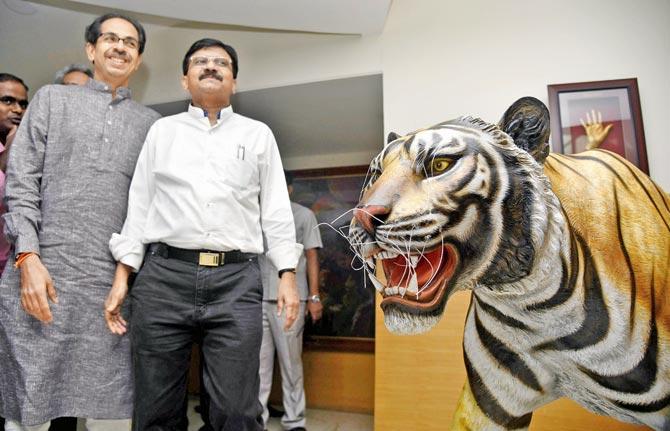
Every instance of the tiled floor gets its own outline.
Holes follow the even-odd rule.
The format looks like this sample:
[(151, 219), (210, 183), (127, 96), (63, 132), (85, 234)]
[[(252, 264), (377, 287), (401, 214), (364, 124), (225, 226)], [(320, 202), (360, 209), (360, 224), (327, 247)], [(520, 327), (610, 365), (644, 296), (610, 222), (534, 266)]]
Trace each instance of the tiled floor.
[[(306, 428), (310, 431), (373, 431), (373, 415), (349, 413), (327, 410), (307, 409), (307, 421)], [(197, 431), (202, 425), (202, 421), (199, 415), (194, 410), (195, 405), (197, 405), (197, 400), (190, 400), (188, 412), (189, 424), (188, 431)], [(268, 427), (268, 431), (283, 431), (279, 418), (271, 418)]]

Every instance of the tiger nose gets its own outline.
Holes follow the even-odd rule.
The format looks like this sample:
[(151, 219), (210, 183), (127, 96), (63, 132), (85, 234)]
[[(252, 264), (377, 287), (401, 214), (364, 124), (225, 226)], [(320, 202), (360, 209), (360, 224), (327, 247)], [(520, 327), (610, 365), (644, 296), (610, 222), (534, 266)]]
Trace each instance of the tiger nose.
[(383, 223), (390, 211), (389, 207), (381, 205), (359, 205), (354, 211), (354, 217), (369, 234), (374, 234), (375, 227)]

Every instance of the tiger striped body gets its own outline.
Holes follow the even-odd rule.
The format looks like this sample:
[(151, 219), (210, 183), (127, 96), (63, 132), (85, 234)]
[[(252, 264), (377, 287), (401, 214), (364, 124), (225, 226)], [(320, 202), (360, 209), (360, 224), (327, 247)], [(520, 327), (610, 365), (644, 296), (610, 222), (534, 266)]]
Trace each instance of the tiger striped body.
[[(552, 155), (545, 159), (544, 150), (531, 142), (519, 148), (514, 142), (529, 138), (518, 131), (513, 121), (499, 127), (471, 118), (462, 118), (410, 134), (389, 144), (374, 161), (348, 238), (365, 264), (372, 281), (381, 292), (386, 325), (395, 332), (413, 333), (430, 329), (439, 319), (450, 294), (468, 288), (474, 291), (464, 330), (464, 357), (468, 377), (452, 429), (503, 430), (528, 428), (533, 410), (559, 397), (569, 397), (595, 412), (662, 430), (670, 429), (670, 274), (670, 198), (640, 171), (613, 153), (597, 150), (572, 156)], [(373, 272), (381, 264), (387, 281), (375, 279)], [(547, 141), (541, 132), (535, 139)]]

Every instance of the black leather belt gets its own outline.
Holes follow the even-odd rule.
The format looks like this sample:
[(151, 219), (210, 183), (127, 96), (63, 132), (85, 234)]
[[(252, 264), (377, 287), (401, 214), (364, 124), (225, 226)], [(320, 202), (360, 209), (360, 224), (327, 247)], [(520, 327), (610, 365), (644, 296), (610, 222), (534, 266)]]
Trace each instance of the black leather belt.
[(250, 253), (246, 253), (236, 250), (223, 252), (206, 250), (192, 250), (173, 247), (162, 243), (150, 244), (150, 251), (155, 254), (167, 258), (176, 259), (204, 266), (212, 266), (214, 267), (232, 263), (239, 263), (257, 259), (257, 254)]

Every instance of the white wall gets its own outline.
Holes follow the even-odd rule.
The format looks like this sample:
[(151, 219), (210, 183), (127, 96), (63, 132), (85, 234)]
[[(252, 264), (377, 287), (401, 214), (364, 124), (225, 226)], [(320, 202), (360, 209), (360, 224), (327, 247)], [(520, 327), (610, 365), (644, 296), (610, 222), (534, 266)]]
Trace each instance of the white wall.
[(670, 2), (666, 0), (621, 1), (617, 0), (518, 0), (510, 1), (470, 0), (466, 2), (435, 0), (395, 0), (382, 39), (383, 55), (385, 130), (407, 131), (466, 114), (476, 115), (494, 123), (512, 102), (521, 96), (532, 95), (547, 103), (547, 85), (551, 84), (638, 77), (647, 148), (651, 175), (666, 191), (670, 191), (670, 170), (665, 166), (670, 160), (670, 140), (667, 128), (670, 122)]
[[(290, 46), (274, 44), (268, 49), (251, 51), (241, 79), (242, 88), (259, 88), (371, 73), (382, 71), (384, 83), (384, 122), (386, 131), (405, 132), (462, 115), (476, 115), (490, 122), (496, 122), (508, 106), (519, 97), (531, 95), (547, 103), (547, 84), (553, 84), (637, 77), (638, 81), (651, 177), (670, 192), (670, 170), (664, 166), (670, 161), (670, 139), (667, 127), (670, 122), (670, 2), (666, 0), (642, 0), (635, 2), (616, 0), (518, 0), (502, 2), (491, 0), (470, 0), (466, 2), (439, 0), (394, 0), (383, 35), (378, 37), (348, 38), (323, 36), (297, 36)], [(307, 168), (324, 163), (316, 154), (299, 160)], [(354, 154), (342, 158), (355, 164), (367, 163), (366, 152), (360, 152), (360, 161)]]

